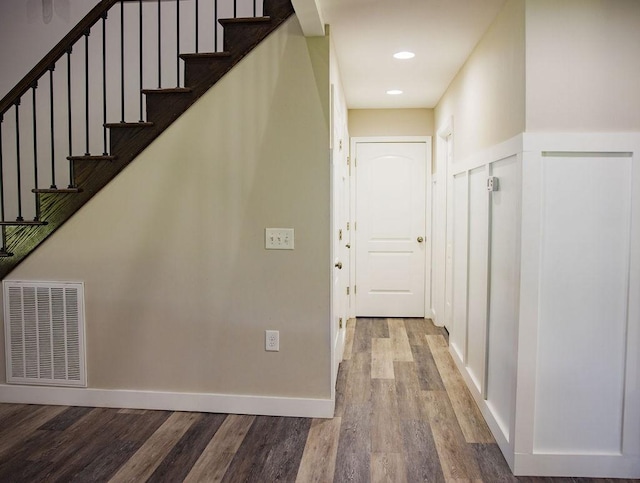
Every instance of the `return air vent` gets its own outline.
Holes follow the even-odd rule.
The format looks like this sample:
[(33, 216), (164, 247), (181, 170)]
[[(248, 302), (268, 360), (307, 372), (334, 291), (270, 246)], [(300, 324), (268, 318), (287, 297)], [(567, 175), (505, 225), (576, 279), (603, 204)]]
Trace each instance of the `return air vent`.
[(84, 288), (82, 283), (21, 282), (14, 281), (3, 281), (4, 295), (5, 349), (7, 357), (7, 383), (86, 387), (84, 320)]

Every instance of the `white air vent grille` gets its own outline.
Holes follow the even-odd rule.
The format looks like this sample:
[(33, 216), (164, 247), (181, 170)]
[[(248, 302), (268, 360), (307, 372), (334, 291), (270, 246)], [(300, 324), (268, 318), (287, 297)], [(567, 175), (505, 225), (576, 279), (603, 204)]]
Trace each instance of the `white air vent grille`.
[(86, 386), (84, 327), (84, 288), (82, 283), (21, 282), (12, 281), (4, 281), (4, 306), (5, 346), (7, 357), (7, 383), (67, 386)]

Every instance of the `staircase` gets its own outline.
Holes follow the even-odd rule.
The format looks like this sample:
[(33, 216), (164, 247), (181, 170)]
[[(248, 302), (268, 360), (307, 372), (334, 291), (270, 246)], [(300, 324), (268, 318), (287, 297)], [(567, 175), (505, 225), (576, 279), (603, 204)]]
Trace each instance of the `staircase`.
[[(260, 13), (254, 0), (151, 0), (103, 0), (19, 83), (0, 102), (0, 226), (2, 233), (0, 252), (0, 277), (4, 278), (23, 260), (123, 169), (174, 121), (258, 44), (294, 13), (290, 0), (265, 0)], [(158, 40), (153, 49), (149, 49), (150, 37)], [(69, 162), (68, 169), (60, 169), (60, 162)], [(206, 52), (200, 52), (206, 41), (210, 41)], [(193, 53), (182, 53), (183, 48), (193, 48)], [(139, 119), (129, 120), (134, 109)], [(167, 86), (169, 76), (173, 86)]]

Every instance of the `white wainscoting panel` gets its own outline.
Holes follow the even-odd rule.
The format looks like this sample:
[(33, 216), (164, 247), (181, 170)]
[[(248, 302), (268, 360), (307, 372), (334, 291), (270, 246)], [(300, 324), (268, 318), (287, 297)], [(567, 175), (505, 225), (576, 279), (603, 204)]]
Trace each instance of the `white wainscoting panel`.
[(490, 258), (489, 262), (490, 282), (488, 336), (487, 346), (488, 354), (486, 398), (507, 440), (509, 436), (515, 403), (516, 376), (517, 334), (519, 291), (520, 205), (521, 193), (520, 162), (518, 156), (512, 156), (491, 164), (491, 174), (499, 179), (499, 190), (492, 193), (490, 216)]
[[(456, 324), (450, 338), (450, 352), (507, 461), (515, 475), (614, 478), (640, 478), (640, 134), (627, 133), (534, 133), (521, 135), (455, 163), (449, 178), (453, 211), (449, 226), (453, 227), (454, 311)], [(489, 194), (486, 189), (487, 175), (499, 178), (499, 190)]]
[(468, 210), (468, 178), (466, 172), (454, 176), (453, 185), (453, 298), (452, 302), (453, 320), (453, 325), (450, 335), (450, 346), (456, 351), (459, 358), (463, 361), (465, 360), (467, 335), (467, 242)]
[(486, 183), (489, 171), (487, 167), (483, 166), (469, 171), (469, 246), (468, 291), (468, 335), (466, 366), (470, 376), (479, 392), (484, 394), (485, 386), (486, 358), (486, 343), (488, 288), (488, 211), (490, 195), (486, 187)]
[(629, 297), (629, 257), (630, 253), (632, 157), (627, 153), (542, 153), (542, 209), (540, 295), (535, 413), (534, 453), (621, 454), (624, 398), (627, 316)]

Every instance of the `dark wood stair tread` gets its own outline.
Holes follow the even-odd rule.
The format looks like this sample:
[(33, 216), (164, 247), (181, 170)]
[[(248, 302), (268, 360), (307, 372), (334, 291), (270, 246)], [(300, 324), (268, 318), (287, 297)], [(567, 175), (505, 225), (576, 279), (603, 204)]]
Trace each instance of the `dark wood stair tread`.
[(179, 56), (182, 60), (207, 60), (219, 58), (227, 58), (231, 56), (231, 53), (227, 51), (217, 52), (195, 53), (186, 53)]
[(116, 123), (107, 123), (103, 126), (110, 129), (128, 128), (147, 127), (153, 127), (155, 123), (149, 122), (118, 122)]
[(263, 23), (267, 23), (271, 21), (271, 17), (266, 16), (262, 17), (247, 17), (227, 18), (219, 19), (218, 21), (221, 25), (230, 24), (234, 24)]
[(0, 221), (0, 226), (43, 226), (48, 224), (48, 222), (44, 221), (33, 220), (31, 221), (19, 221), (15, 220), (17, 221)]
[(71, 161), (79, 161), (83, 160), (88, 161), (112, 161), (118, 158), (116, 156), (106, 155), (79, 155), (77, 156), (68, 156), (67, 159)]
[(141, 92), (144, 94), (161, 94), (182, 93), (189, 93), (193, 92), (191, 88), (161, 88), (159, 89), (143, 89)]
[(48, 188), (44, 189), (32, 189), (32, 192), (38, 194), (38, 193), (45, 194), (49, 193), (56, 194), (72, 194), (81, 193), (83, 189), (77, 188)]

